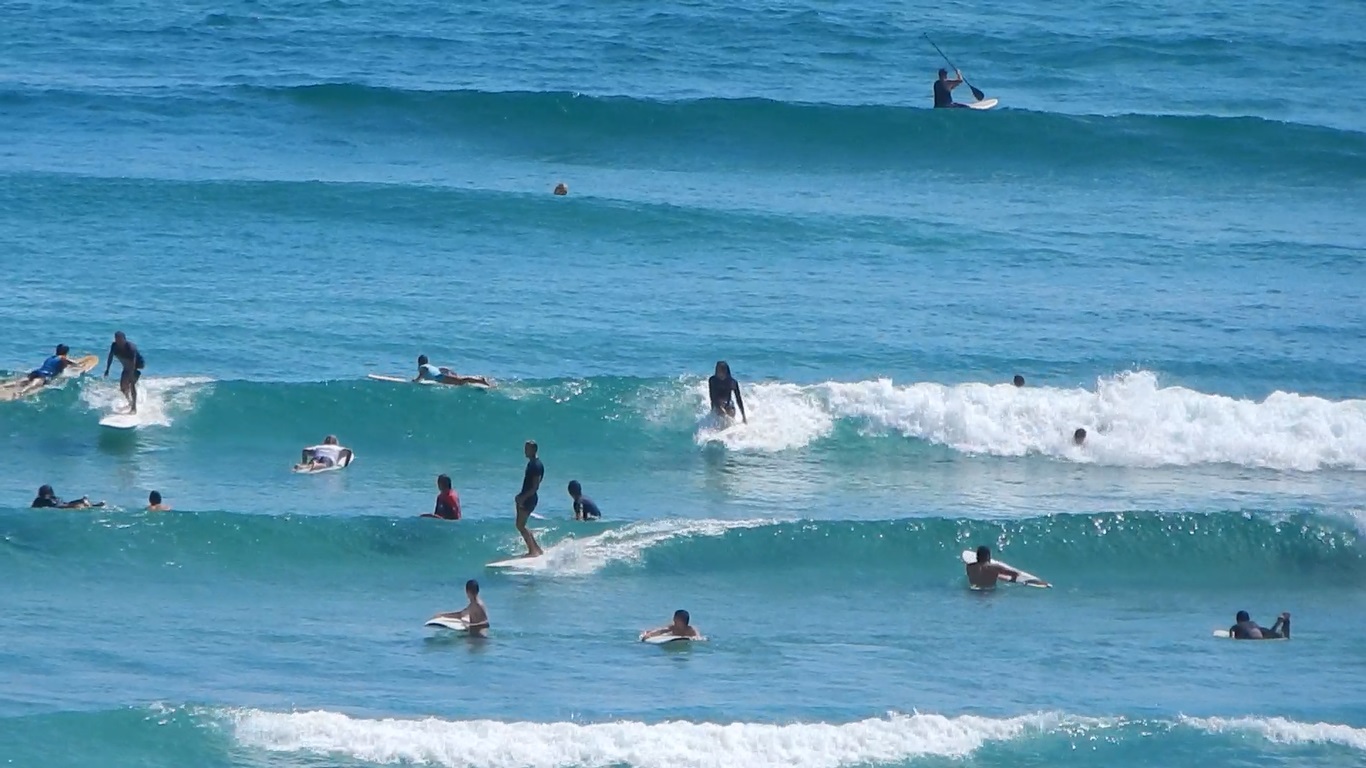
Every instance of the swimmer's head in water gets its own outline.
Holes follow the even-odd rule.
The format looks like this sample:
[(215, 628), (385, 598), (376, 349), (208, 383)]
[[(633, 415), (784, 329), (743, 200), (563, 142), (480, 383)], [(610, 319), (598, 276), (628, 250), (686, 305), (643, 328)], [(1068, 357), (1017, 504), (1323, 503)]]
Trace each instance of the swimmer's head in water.
[(430, 362), (428, 358), (425, 354), (423, 355), (419, 355), (417, 362), (419, 366), (426, 365)]
[(55, 355), (62, 356), (68, 354), (70, 350), (68, 346), (64, 344), (60, 344), (56, 346)]
[(535, 458), (538, 451), (538, 444), (533, 440), (527, 440), (524, 445), (524, 453), (527, 458)]
[(149, 504), (154, 506), (162, 504), (162, 497), (159, 491), (153, 491), (149, 492)]
[(1244, 610), (1241, 610), (1236, 613), (1235, 621), (1240, 623), (1250, 621), (1250, 616), (1248, 612)]
[(568, 494), (576, 498), (582, 494), (582, 490), (580, 482), (576, 480), (572, 480), (568, 485)]
[(989, 546), (979, 546), (976, 551), (977, 563), (983, 563), (991, 561), (991, 552)]
[(675, 622), (686, 626), (690, 624), (690, 615), (688, 611), (680, 609), (681, 610), (676, 610), (673, 617)]
[(466, 593), (471, 596), (478, 596), (480, 588), (477, 580), (471, 579), (466, 582), (465, 589)]
[(445, 474), (440, 474), (437, 479), (437, 485), (440, 490), (447, 491), (452, 489), (452, 482), (449, 476)]
[(715, 368), (716, 375), (727, 379), (731, 378), (731, 371), (727, 361), (717, 361)]
[(1013, 385), (1017, 387), (1025, 387), (1025, 378), (1021, 375), (1016, 374), (1013, 378)]
[(329, 435), (324, 438), (323, 445), (338, 445), (339, 443), (338, 438), (334, 435)]
[(561, 182), (557, 184), (554, 188), (553, 193), (558, 196), (562, 196), (567, 195), (568, 191), (567, 185)]
[(1085, 441), (1087, 437), (1087, 431), (1083, 428), (1078, 428), (1074, 433), (1073, 437), (1075, 445), (1082, 445)]

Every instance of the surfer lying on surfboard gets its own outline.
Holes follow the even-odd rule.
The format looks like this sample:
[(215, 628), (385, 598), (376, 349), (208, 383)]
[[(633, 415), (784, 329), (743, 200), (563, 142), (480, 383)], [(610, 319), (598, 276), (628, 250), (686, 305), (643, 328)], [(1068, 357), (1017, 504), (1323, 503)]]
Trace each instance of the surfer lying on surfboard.
[(438, 614), (436, 618), (453, 618), (465, 621), (468, 627), (469, 635), (477, 637), (487, 637), (487, 631), (490, 626), (486, 608), (479, 596), (479, 583), (472, 579), (466, 582), (465, 589), (468, 600), (468, 605), (460, 611)]
[[(971, 587), (975, 589), (994, 589), (997, 585), (998, 579), (1004, 577), (1009, 579), (1013, 582), (1019, 580), (1022, 573), (992, 560), (990, 547), (984, 546), (979, 546), (976, 551), (976, 562), (965, 564), (967, 576)], [(1036, 579), (1032, 581), (1040, 586), (1049, 586), (1046, 582)]]
[(430, 363), (427, 355), (419, 355), (418, 360), (418, 373), (413, 382), (430, 381), (441, 384), (456, 385), (475, 384), (492, 387), (493, 383), (484, 376), (461, 376), (449, 368), (436, 366)]
[(696, 639), (701, 638), (700, 632), (694, 627), (690, 625), (690, 615), (688, 611), (680, 609), (674, 612), (672, 623), (667, 626), (643, 632), (639, 637), (642, 641), (652, 637), (667, 635), (680, 638), (689, 638)]
[(1262, 627), (1252, 620), (1248, 612), (1244, 610), (1236, 612), (1235, 624), (1230, 627), (1228, 634), (1232, 639), (1255, 640), (1286, 639), (1290, 638), (1290, 614), (1286, 612), (1281, 613), (1271, 628)]
[(81, 509), (106, 506), (104, 501), (92, 503), (84, 496), (77, 500), (70, 502), (65, 502), (55, 495), (55, 491), (51, 485), (42, 485), (39, 490), (36, 497), (32, 503), (31, 508)]
[(294, 469), (299, 470), (313, 470), (340, 466), (344, 466), (350, 462), (352, 455), (352, 450), (340, 446), (337, 438), (333, 435), (328, 435), (321, 444), (302, 449), (301, 461)]

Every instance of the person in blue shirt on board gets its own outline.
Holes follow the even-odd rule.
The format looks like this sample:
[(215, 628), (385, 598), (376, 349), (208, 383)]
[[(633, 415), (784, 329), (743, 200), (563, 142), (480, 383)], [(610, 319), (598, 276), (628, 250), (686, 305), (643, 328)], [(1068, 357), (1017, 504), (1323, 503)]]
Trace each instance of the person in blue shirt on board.
[(575, 479), (568, 484), (568, 492), (573, 501), (574, 520), (598, 520), (601, 516), (601, 512), (595, 503), (583, 494), (581, 484)]
[(55, 353), (44, 360), (41, 366), (30, 372), (22, 379), (6, 385), (17, 388), (18, 396), (24, 396), (45, 386), (60, 375), (68, 368), (76, 364), (68, 358), (69, 348), (63, 344), (59, 344), (55, 349)]
[(479, 376), (461, 376), (449, 368), (436, 366), (430, 363), (427, 355), (419, 355), (418, 360), (418, 373), (415, 382), (428, 381), (443, 384), (454, 385), (477, 384), (492, 387), (493, 383), (485, 377)]

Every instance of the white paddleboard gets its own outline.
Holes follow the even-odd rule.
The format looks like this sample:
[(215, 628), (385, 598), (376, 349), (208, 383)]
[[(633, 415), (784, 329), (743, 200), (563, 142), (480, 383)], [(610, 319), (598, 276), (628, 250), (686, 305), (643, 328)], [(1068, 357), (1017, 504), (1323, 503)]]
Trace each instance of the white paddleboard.
[(452, 617), (434, 616), (426, 622), (424, 626), (428, 627), (452, 630), (458, 632), (468, 632), (468, 624), (462, 619)]
[(999, 103), (997, 98), (988, 98), (980, 101), (965, 103), (965, 106), (972, 109), (981, 110), (985, 110), (993, 108)]
[[(1049, 588), (1051, 587), (1040, 578), (993, 557), (991, 562), (1019, 572), (1017, 584), (1039, 588)], [(972, 564), (977, 563), (976, 550), (964, 550), (961, 555), (964, 564)], [(1006, 583), (1012, 583), (1006, 579)]]
[(100, 419), (99, 424), (100, 426), (113, 429), (126, 430), (135, 429), (141, 425), (141, 420), (138, 414), (122, 413), (114, 413), (106, 416)]
[(309, 467), (305, 465), (294, 465), (292, 472), (299, 474), (317, 474), (341, 470), (354, 461), (355, 456), (354, 452), (347, 456), (343, 457), (343, 460), (333, 465), (318, 467)]
[(695, 641), (704, 641), (705, 637), (699, 637), (693, 638), (666, 634), (647, 637), (641, 637), (640, 641), (644, 643), (655, 645), (665, 645), (673, 643), (687, 643)]

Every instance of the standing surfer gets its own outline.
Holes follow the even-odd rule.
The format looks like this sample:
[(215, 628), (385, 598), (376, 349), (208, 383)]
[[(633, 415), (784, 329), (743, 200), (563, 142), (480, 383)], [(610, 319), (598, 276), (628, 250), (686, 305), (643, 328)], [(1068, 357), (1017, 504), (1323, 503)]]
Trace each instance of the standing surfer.
[(524, 445), (524, 454), (528, 461), (525, 470), (522, 491), (515, 497), (516, 521), (516, 528), (523, 538), (528, 550), (526, 557), (535, 557), (545, 554), (526, 523), (538, 504), (538, 490), (544, 476), (544, 468), (542, 462), (537, 458), (538, 448), (536, 441), (528, 440)]
[(110, 368), (114, 359), (118, 359), (122, 367), (120, 379), (120, 390), (128, 400), (130, 405), (129, 414), (137, 414), (137, 392), (136, 383), (140, 379), (145, 362), (136, 345), (126, 339), (126, 335), (121, 331), (116, 332), (107, 357), (104, 377), (108, 377)]
[(730, 368), (726, 361), (717, 361), (715, 369), (715, 373), (708, 379), (709, 395), (712, 413), (734, 419), (737, 404), (743, 422), (748, 423), (738, 383), (732, 376)]

